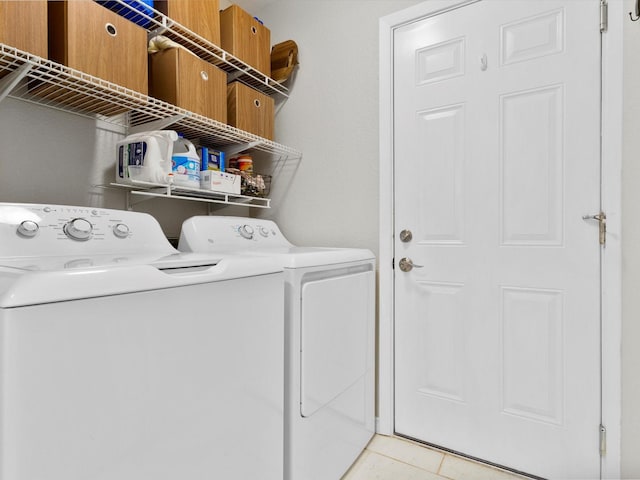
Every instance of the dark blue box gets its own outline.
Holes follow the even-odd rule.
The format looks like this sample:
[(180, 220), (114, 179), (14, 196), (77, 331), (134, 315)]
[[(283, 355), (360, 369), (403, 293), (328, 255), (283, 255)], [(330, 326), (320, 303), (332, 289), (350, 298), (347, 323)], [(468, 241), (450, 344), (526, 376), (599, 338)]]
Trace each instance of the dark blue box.
[(147, 28), (151, 24), (151, 20), (147, 17), (153, 17), (153, 6), (154, 0), (123, 0), (126, 6), (116, 1), (110, 0), (99, 0), (97, 2), (142, 27)]

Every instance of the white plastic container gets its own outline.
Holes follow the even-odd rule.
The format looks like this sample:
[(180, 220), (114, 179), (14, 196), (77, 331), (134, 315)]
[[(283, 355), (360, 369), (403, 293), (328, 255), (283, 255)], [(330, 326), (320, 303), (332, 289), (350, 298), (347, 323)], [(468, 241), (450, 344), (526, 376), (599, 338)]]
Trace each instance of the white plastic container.
[(116, 144), (116, 182), (131, 184), (137, 181), (161, 184), (168, 184), (168, 175), (171, 171), (173, 146), (178, 137), (177, 132), (170, 130), (160, 130), (137, 133), (129, 136)]
[(214, 170), (204, 170), (200, 172), (201, 177), (200, 184), (201, 189), (214, 191), (223, 193), (227, 193), (239, 195), (241, 192), (241, 177), (238, 175), (232, 174), (228, 172), (222, 172)]
[(201, 161), (199, 156), (193, 143), (183, 137), (179, 137), (173, 143), (173, 152), (171, 162), (172, 165), (171, 170), (173, 174), (173, 180), (174, 184), (193, 188), (200, 188), (200, 171)]

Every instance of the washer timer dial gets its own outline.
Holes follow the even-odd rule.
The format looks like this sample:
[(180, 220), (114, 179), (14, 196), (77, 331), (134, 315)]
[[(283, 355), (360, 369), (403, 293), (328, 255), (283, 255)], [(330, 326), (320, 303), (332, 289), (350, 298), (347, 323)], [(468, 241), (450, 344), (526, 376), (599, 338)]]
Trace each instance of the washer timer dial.
[(66, 223), (63, 228), (64, 233), (71, 239), (76, 240), (83, 241), (89, 239), (93, 230), (93, 225), (87, 220), (83, 218), (75, 218)]

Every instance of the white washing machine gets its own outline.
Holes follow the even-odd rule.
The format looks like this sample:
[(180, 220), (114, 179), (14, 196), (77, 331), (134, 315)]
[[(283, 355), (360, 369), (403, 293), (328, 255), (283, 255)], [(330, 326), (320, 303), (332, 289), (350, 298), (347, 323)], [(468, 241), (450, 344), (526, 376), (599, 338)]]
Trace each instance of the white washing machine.
[(169, 244), (156, 221), (149, 215), (125, 211), (52, 205), (0, 204), (0, 480), (140, 480), (283, 479), (283, 435), (283, 267), (270, 259), (180, 253)]
[(233, 217), (197, 216), (183, 222), (178, 250), (218, 254), (237, 253), (251, 254), (277, 259), (285, 271), (285, 428), (285, 480), (339, 480), (362, 451), (374, 433), (375, 260), (372, 252), (364, 249), (341, 249), (297, 247), (288, 242), (275, 223), (267, 220)]

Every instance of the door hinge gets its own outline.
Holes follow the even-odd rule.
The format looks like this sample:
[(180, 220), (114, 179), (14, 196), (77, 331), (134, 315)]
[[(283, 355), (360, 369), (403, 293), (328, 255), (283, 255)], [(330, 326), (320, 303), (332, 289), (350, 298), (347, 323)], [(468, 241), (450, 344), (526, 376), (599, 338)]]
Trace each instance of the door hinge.
[(606, 454), (606, 427), (600, 423), (599, 428), (599, 444), (600, 456), (605, 456)]
[(601, 0), (600, 5), (600, 32), (603, 33), (607, 31), (608, 25), (608, 4), (606, 0)]
[(606, 245), (606, 220), (607, 218), (605, 213), (602, 210), (599, 214), (593, 215), (584, 215), (582, 220), (597, 220), (599, 225), (599, 243), (602, 247)]

